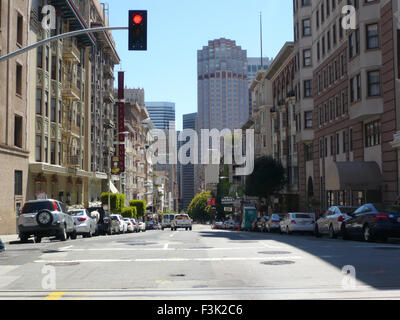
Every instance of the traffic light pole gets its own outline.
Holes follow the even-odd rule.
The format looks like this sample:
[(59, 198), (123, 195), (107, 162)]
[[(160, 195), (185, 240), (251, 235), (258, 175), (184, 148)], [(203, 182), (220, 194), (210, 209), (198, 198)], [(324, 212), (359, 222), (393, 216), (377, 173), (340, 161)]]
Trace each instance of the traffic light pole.
[(70, 32), (62, 34), (47, 38), (36, 43), (28, 46), (16, 51), (0, 57), (0, 62), (2, 62), (19, 55), (41, 46), (47, 43), (66, 38), (88, 33), (93, 33), (111, 30), (127, 30), (130, 28), (128, 27), (97, 27), (95, 28), (83, 29)]

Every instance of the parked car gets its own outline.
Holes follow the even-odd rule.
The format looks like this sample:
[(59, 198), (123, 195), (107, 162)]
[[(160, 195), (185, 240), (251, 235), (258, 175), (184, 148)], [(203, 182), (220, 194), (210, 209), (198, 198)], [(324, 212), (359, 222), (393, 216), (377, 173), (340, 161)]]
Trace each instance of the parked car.
[(132, 218), (133, 219), (130, 219), (132, 223), (134, 231), (132, 232), (137, 232), (141, 231), (139, 229), (139, 224), (137, 220)]
[(92, 237), (96, 232), (96, 228), (97, 224), (96, 221), (86, 209), (78, 209), (76, 210), (72, 210), (68, 211), (68, 214), (73, 217), (74, 222), (76, 227), (76, 231), (78, 235), (82, 235), (84, 237)]
[(341, 227), (342, 223), (351, 217), (352, 213), (357, 209), (357, 207), (351, 206), (332, 206), (325, 212), (321, 216), (315, 223), (315, 228), (314, 233), (316, 237), (320, 237), (324, 234), (329, 234), (330, 238), (336, 238), (339, 233), (340, 235)]
[(155, 222), (154, 226), (154, 230), (161, 230), (161, 224), (159, 222)]
[(283, 214), (274, 213), (267, 217), (264, 217), (267, 219), (265, 223), (265, 230), (268, 232), (279, 231), (281, 230), (280, 225), (281, 220), (284, 218), (284, 214)]
[(155, 228), (155, 222), (153, 221), (148, 221), (146, 224), (146, 230), (154, 230)]
[(146, 230), (146, 223), (142, 221), (139, 221), (139, 233), (140, 231), (145, 232)]
[(121, 234), (127, 232), (127, 225), (124, 220), (122, 216), (120, 215), (114, 214), (110, 216), (112, 220), (117, 221), (118, 221), (119, 225), (119, 229), (118, 233)]
[(175, 216), (175, 214), (164, 214), (161, 223), (161, 229), (164, 230), (166, 228), (171, 228), (171, 224)]
[(227, 220), (225, 221), (224, 221), (223, 225), (223, 229), (226, 230), (231, 230), (233, 225), (231, 222), (231, 220)]
[(393, 237), (395, 238), (400, 237), (400, 206), (396, 205), (379, 203), (371, 203), (360, 206), (357, 210), (356, 209), (349, 219), (344, 221), (341, 226), (341, 233), (344, 239), (347, 239), (351, 237), (360, 237), (365, 241), (372, 241), (380, 239), (386, 242), (389, 237)]
[(313, 233), (314, 231), (315, 218), (313, 213), (287, 213), (284, 217), (280, 222), (281, 233), (284, 232), (288, 234), (295, 232), (309, 232)]
[(27, 242), (30, 236), (35, 236), (35, 242), (40, 243), (43, 237), (48, 237), (55, 236), (62, 241), (66, 241), (69, 237), (72, 239), (76, 239), (77, 235), (73, 218), (69, 215), (65, 204), (57, 200), (48, 199), (44, 200), (27, 201), (24, 205), (18, 218), (18, 223), (19, 237), (22, 242)]
[(179, 214), (175, 215), (173, 222), (172, 220), (171, 228), (175, 231), (180, 228), (185, 228), (187, 232), (187, 230), (192, 230), (192, 221), (189, 216), (188, 214)]
[(101, 207), (90, 207), (92, 208), (87, 208), (88, 213), (97, 212), (101, 215), (97, 223), (97, 229), (96, 234), (99, 235), (107, 235), (105, 234), (111, 235), (115, 233), (119, 233), (119, 222), (111, 219), (108, 213), (104, 211), (105, 210)]
[(132, 223), (131, 219), (127, 218), (122, 219), (124, 220), (127, 226), (127, 232), (132, 233), (134, 232), (134, 227)]
[(223, 222), (216, 222), (212, 225), (212, 229), (223, 229)]

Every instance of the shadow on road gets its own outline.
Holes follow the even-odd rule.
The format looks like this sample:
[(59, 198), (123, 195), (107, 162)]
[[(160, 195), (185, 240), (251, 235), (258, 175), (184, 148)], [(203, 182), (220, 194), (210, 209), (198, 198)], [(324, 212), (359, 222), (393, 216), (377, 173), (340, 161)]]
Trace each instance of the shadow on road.
[(209, 230), (211, 231), (199, 231), (200, 237), (211, 238), (224, 238), (234, 243), (251, 243), (262, 240), (273, 240), (293, 247), (312, 255), (342, 271), (344, 266), (354, 266), (357, 280), (361, 281), (367, 285), (382, 290), (391, 290), (400, 289), (400, 246), (396, 244), (400, 240), (396, 239), (389, 244), (383, 243), (366, 243), (361, 241), (323, 238), (317, 238), (310, 234), (306, 235), (298, 234), (289, 235), (276, 233), (225, 231)]

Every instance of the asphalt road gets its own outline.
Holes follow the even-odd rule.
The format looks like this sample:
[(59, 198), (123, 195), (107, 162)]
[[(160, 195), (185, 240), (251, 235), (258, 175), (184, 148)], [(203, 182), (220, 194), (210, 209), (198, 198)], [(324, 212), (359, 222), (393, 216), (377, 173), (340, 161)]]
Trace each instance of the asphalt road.
[[(400, 299), (400, 245), (315, 238), (309, 235), (288, 235), (211, 230), (209, 226), (197, 226), (191, 231), (148, 231), (144, 233), (96, 237), (88, 239), (79, 238), (65, 242), (45, 240), (40, 244), (6, 244), (6, 251), (0, 254), (0, 299), (90, 299), (203, 300), (312, 299)], [(346, 266), (353, 273), (345, 275), (341, 269)]]

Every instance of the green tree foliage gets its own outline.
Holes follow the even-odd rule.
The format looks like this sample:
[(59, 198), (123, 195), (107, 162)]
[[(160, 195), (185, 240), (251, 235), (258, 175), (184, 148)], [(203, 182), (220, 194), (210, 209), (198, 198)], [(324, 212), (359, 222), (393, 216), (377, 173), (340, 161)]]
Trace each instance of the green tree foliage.
[(125, 218), (137, 218), (137, 211), (136, 207), (128, 207), (123, 209), (122, 210), (121, 215)]
[(146, 200), (133, 200), (129, 201), (129, 206), (134, 207), (136, 207), (137, 211), (137, 215), (138, 217), (142, 217), (145, 215), (146, 209)]
[(285, 171), (282, 165), (271, 157), (265, 156), (260, 158), (256, 159), (253, 173), (247, 177), (246, 182), (246, 188), (245, 193), (249, 196), (253, 196), (261, 198), (265, 198), (269, 200), (270, 196), (279, 192), (283, 189), (286, 183)]
[(207, 205), (207, 199), (212, 198), (211, 192), (210, 191), (206, 191), (199, 194), (197, 194), (191, 202), (188, 208), (188, 213), (191, 218), (198, 221), (205, 222), (210, 220), (210, 211), (211, 207)]
[[(111, 193), (110, 196), (110, 202), (111, 206), (110, 211), (114, 214), (121, 214), (122, 210), (125, 206), (125, 195), (123, 194), (115, 194)], [(102, 193), (101, 197), (101, 201), (103, 205), (108, 205), (108, 193), (104, 192), (106, 193)]]

